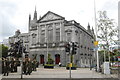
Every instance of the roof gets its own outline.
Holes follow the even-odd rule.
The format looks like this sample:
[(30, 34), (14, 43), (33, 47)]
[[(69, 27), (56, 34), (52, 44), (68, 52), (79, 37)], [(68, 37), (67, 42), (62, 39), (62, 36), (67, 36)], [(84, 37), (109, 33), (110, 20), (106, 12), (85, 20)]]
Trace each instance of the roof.
[(53, 20), (60, 19), (65, 19), (65, 18), (53, 12), (49, 11), (47, 13), (40, 18), (37, 22), (41, 22)]

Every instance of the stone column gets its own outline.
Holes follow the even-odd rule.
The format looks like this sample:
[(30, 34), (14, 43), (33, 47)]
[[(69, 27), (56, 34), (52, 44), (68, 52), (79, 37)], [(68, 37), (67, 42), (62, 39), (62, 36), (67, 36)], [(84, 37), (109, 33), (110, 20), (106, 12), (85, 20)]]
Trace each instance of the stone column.
[(29, 36), (30, 41), (29, 39), (30, 43), (29, 41), (31, 47), (32, 45), (32, 33), (30, 31), (30, 38)]
[(53, 23), (53, 42), (56, 42), (56, 30), (55, 23)]
[(45, 25), (45, 42), (47, 42), (46, 38), (49, 36), (47, 34), (48, 30), (47, 32), (48, 28), (47, 30), (47, 25)]
[(38, 27), (37, 30), (37, 35), (36, 40), (37, 38), (37, 43), (39, 43), (39, 25), (36, 27)]
[(62, 30), (62, 41), (65, 41), (65, 29), (64, 24), (65, 23), (61, 22)]
[(39, 42), (41, 42), (41, 27), (39, 25)]
[(60, 22), (60, 41), (62, 41), (62, 26)]

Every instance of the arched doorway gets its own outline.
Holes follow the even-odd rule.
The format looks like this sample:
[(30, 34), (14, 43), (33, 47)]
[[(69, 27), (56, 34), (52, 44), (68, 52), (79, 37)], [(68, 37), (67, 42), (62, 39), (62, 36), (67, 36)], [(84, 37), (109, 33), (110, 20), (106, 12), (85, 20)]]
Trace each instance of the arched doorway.
[(44, 64), (44, 55), (40, 55), (40, 64)]
[(55, 56), (55, 64), (59, 64), (60, 60), (60, 56), (61, 55), (57, 54)]

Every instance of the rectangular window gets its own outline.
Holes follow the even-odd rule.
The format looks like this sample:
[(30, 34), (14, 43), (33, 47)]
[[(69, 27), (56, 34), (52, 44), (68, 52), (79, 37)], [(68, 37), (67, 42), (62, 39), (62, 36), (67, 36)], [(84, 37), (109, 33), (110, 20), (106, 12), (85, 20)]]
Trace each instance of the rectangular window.
[(53, 24), (49, 24), (47, 25), (48, 29), (48, 35), (47, 33), (48, 37), (48, 42), (52, 42), (53, 40), (53, 26), (52, 28)]
[(44, 43), (45, 41), (45, 30), (42, 30), (41, 33), (41, 42)]
[[(34, 32), (32, 35), (32, 44), (36, 44), (36, 34)], [(24, 41), (24, 38), (23, 39)]]
[(59, 42), (60, 40), (60, 28), (56, 29), (56, 42)]
[(48, 42), (52, 42), (53, 40), (53, 29), (49, 30), (48, 31)]
[(71, 33), (67, 33), (67, 41), (70, 42), (71, 42)]
[(32, 44), (35, 44), (36, 38), (34, 37), (32, 37)]
[(26, 37), (26, 41), (29, 41), (28, 36)]

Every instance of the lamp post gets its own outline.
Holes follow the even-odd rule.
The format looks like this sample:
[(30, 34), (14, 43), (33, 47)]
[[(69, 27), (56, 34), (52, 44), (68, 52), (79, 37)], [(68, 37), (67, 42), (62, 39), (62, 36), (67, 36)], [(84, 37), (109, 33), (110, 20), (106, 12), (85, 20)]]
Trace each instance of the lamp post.
[(89, 54), (90, 58), (90, 62), (89, 60), (90, 64), (90, 70), (92, 70), (91, 59), (92, 54), (91, 53)]
[[(96, 5), (95, 0), (94, 1), (94, 12), (95, 22), (95, 26), (96, 38), (96, 42), (97, 40), (97, 26), (96, 22), (97, 24), (96, 19)], [(99, 56), (97, 48), (96, 50), (97, 62), (97, 71), (99, 71)], [(98, 47), (97, 45), (96, 48)]]
[(72, 62), (71, 58), (72, 54), (72, 44), (73, 43), (69, 42), (70, 46), (69, 57), (70, 55), (70, 59), (69, 70), (69, 74), (71, 80), (71, 71), (72, 63), (70, 62)]
[(48, 60), (48, 37), (46, 37), (46, 45), (47, 49), (46, 47), (47, 58), (47, 62)]
[(90, 53), (91, 52), (89, 56), (90, 56), (90, 70), (92, 70), (93, 62), (93, 55), (91, 53), (93, 52), (94, 54), (94, 50), (92, 49), (90, 49)]
[(23, 40), (20, 39), (20, 44), (22, 47), (22, 52), (21, 56), (22, 54), (21, 63), (21, 79), (23, 79), (23, 68), (22, 70), (23, 66)]
[(118, 79), (120, 80), (120, 66), (119, 68), (120, 60), (120, 50), (119, 52), (120, 49), (118, 45)]

